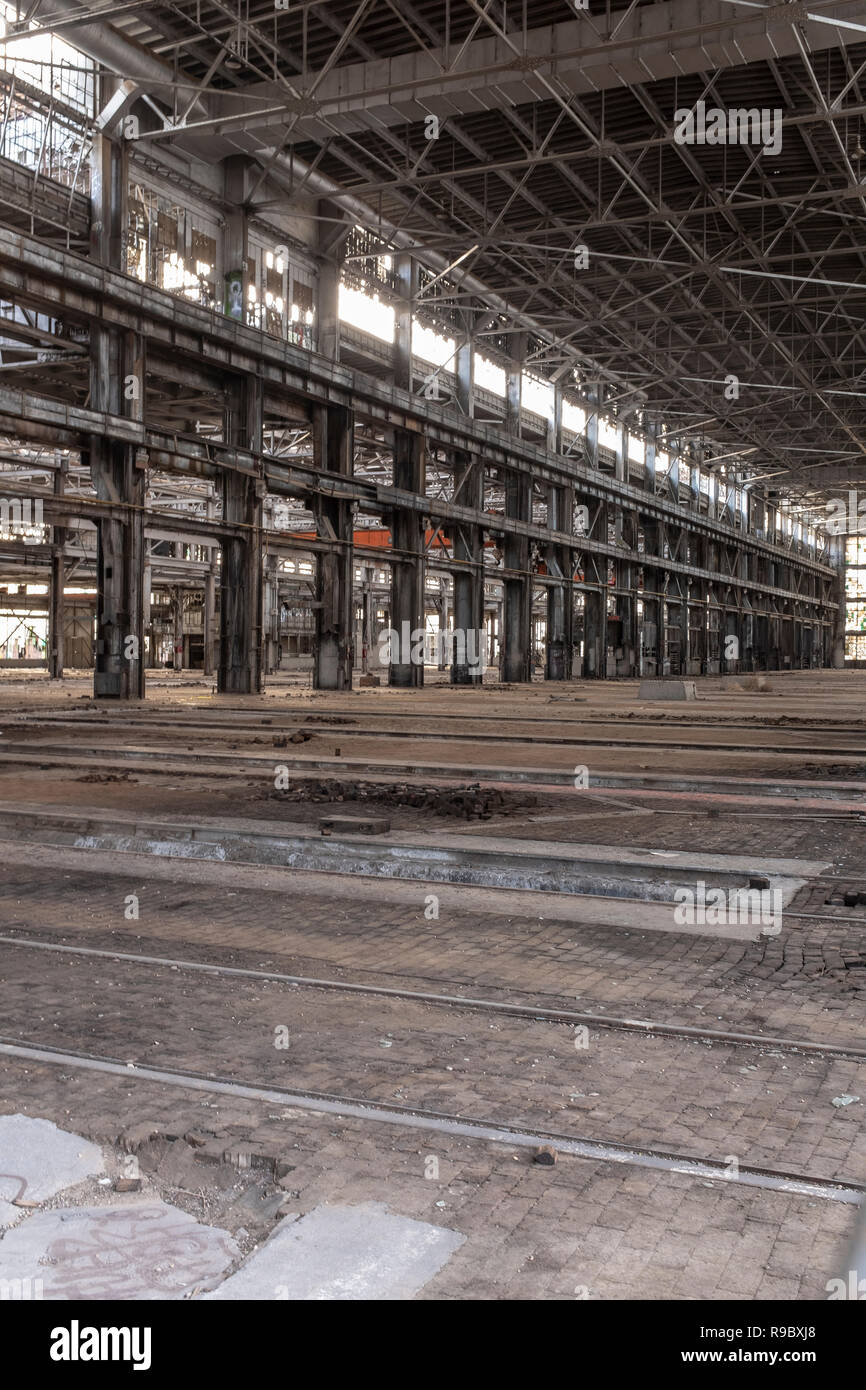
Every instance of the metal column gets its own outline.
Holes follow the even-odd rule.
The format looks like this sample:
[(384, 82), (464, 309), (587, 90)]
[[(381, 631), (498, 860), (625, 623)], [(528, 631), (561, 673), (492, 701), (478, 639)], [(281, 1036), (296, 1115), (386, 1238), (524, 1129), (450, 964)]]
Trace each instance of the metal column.
[[(454, 571), (454, 629), (463, 635), (462, 646), (456, 646), (451, 666), (451, 681), (455, 684), (481, 684), (487, 656), (484, 626), (483, 537), (481, 528), (459, 522), (455, 527), (453, 542), (454, 559), (467, 567)], [(482, 460), (459, 455), (455, 465), (455, 501), (479, 511), (484, 509), (484, 473)], [(474, 654), (478, 662), (472, 663), (468, 658)], [(470, 642), (474, 642), (474, 648), (470, 652)]]
[[(532, 589), (529, 571), (529, 542), (527, 536), (506, 533), (504, 549), (504, 566), (507, 573), (504, 582), (504, 632), (502, 636), (502, 680), (507, 683), (520, 683), (531, 681), (531, 613)], [(531, 520), (531, 479), (524, 475), (509, 471), (505, 481), (505, 507), (506, 517), (526, 522)]]
[[(265, 489), (264, 480), (226, 469), (222, 477), (223, 520), (242, 529), (240, 535), (223, 538), (220, 583), (220, 656), (218, 672), (218, 692), (223, 693), (259, 693), (263, 687), (262, 654), (263, 562), (262, 506)], [(262, 383), (260, 379), (249, 378), (234, 384), (230, 391), (225, 420), (226, 439), (229, 444), (260, 453), (262, 432)]]
[[(328, 543), (328, 549), (318, 555), (316, 584), (314, 688), (336, 690), (351, 689), (354, 647), (353, 618), (353, 514), (350, 501), (337, 495), (329, 496), (319, 493), (314, 504), (318, 536)], [(350, 410), (336, 406), (324, 406), (316, 409), (314, 424), (314, 448), (317, 468), (348, 479), (353, 474), (354, 424)]]
[[(425, 625), (424, 596), (424, 515), (413, 509), (400, 507), (393, 510), (391, 518), (392, 548), (391, 587), (391, 624), (400, 637), (399, 660), (389, 663), (389, 685), (407, 688), (423, 686), (424, 677), (423, 658), (412, 660), (412, 648), (417, 649), (417, 635), (423, 641)], [(423, 496), (425, 489), (425, 443), (420, 434), (397, 428), (394, 433), (393, 473), (394, 486)]]

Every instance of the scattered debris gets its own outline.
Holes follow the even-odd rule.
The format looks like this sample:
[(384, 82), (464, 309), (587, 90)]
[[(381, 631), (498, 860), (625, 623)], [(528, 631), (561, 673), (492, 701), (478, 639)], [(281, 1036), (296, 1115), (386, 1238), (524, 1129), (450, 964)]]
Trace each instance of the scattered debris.
[(121, 1177), (116, 1180), (114, 1184), (114, 1191), (118, 1193), (126, 1193), (137, 1192), (141, 1190), (142, 1182), (140, 1178), (126, 1177)]
[(290, 735), (274, 735), (272, 741), (274, 747), (283, 748), (293, 744), (297, 745), (309, 741), (315, 737), (313, 733), (307, 730), (299, 730)]
[(533, 1163), (543, 1166), (554, 1166), (556, 1162), (557, 1158), (556, 1150), (553, 1146), (545, 1145), (536, 1150), (533, 1157)]
[(264, 791), (263, 795), (269, 798), (292, 802), (328, 802), (356, 801), (378, 803), (390, 810), (396, 806), (417, 809), (440, 815), (473, 819), (489, 819), (494, 813), (503, 815), (538, 806), (535, 794), (506, 794), (494, 787), (482, 788), (479, 783), (454, 787), (436, 787), (406, 783), (376, 784), (307, 778), (295, 781), (286, 789)]
[(87, 773), (72, 779), (77, 782), (86, 783), (111, 783), (137, 781), (137, 779), (132, 778), (130, 769), (122, 772), (116, 773), (111, 772), (107, 773)]

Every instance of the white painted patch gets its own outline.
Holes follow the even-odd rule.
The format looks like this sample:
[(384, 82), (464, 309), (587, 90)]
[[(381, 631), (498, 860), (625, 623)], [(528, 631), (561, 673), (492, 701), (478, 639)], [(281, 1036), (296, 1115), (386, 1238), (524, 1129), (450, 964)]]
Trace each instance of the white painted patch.
[(255, 1251), (243, 1267), (216, 1290), (205, 1296), (209, 1299), (302, 1300), (404, 1300), (412, 1298), (443, 1267), (466, 1238), (458, 1232), (390, 1213), (381, 1205), (372, 1203), (356, 1206), (320, 1206), (301, 1218), (287, 1217), (261, 1249)]

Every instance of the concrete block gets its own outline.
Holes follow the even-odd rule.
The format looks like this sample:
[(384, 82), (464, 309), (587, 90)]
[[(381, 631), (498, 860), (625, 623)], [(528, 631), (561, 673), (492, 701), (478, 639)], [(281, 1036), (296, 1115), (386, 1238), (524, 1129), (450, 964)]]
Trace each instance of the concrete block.
[(388, 834), (391, 828), (390, 821), (384, 817), (366, 816), (358, 817), (336, 816), (320, 817), (319, 824), (320, 829), (347, 834)]
[(104, 1172), (104, 1160), (101, 1148), (77, 1135), (59, 1129), (50, 1121), (15, 1114), (0, 1117), (0, 1227), (13, 1225), (23, 1214), (23, 1208), (12, 1206), (17, 1201), (39, 1203), (91, 1176)]
[(387, 1212), (379, 1203), (356, 1206), (320, 1206), (301, 1218), (287, 1216), (267, 1241), (250, 1256), (243, 1267), (205, 1298), (209, 1300), (402, 1300), (412, 1298), (439, 1270), (466, 1239), (458, 1232)]
[(126, 1204), (105, 1207), (62, 1209), (38, 1212), (0, 1241), (0, 1279), (42, 1281), (45, 1300), (182, 1299), (201, 1287), (212, 1287), (238, 1257), (238, 1246), (224, 1230), (200, 1224), (186, 1212), (162, 1203)]
[(697, 699), (695, 681), (672, 679), (643, 679), (640, 684), (638, 698), (642, 701), (693, 701)]
[(359, 682), (359, 687), (379, 687), (381, 684), (381, 680), (379, 676), (369, 673), (361, 676)]

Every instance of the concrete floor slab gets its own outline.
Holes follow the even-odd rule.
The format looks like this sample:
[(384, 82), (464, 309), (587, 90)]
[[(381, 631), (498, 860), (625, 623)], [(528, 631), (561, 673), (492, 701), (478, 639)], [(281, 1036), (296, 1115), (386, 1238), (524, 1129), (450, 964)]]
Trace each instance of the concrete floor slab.
[(227, 1270), (239, 1254), (235, 1241), (224, 1230), (199, 1224), (191, 1215), (164, 1203), (142, 1203), (102, 1207), (61, 1209), (36, 1213), (0, 1240), (0, 1281), (41, 1281), (41, 1297), (50, 1300), (125, 1300), (178, 1299), (214, 1282)]
[(464, 1242), (465, 1237), (452, 1230), (389, 1213), (383, 1205), (372, 1203), (356, 1206), (320, 1206), (301, 1218), (287, 1217), (262, 1248), (253, 1254), (242, 1269), (206, 1297), (210, 1299), (306, 1300), (401, 1300), (411, 1298), (431, 1280)]
[(11, 1205), (16, 1199), (43, 1201), (90, 1176), (104, 1171), (104, 1159), (100, 1147), (78, 1136), (62, 1130), (49, 1121), (17, 1114), (0, 1117), (0, 1228), (11, 1226), (21, 1219), (25, 1209)]

